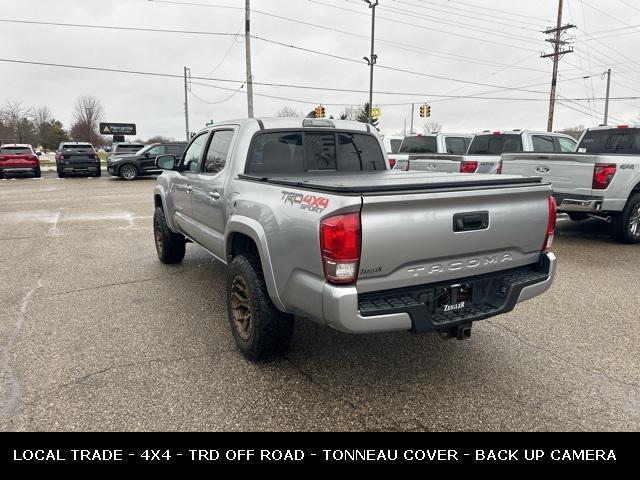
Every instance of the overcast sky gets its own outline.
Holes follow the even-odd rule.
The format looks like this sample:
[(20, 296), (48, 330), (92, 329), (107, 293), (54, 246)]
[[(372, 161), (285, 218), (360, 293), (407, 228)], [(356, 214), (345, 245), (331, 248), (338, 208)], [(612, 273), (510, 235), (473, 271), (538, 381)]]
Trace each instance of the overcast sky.
[[(551, 60), (540, 58), (540, 52), (552, 50), (540, 31), (555, 24), (558, 0), (456, 0), (380, 0), (376, 25), (378, 65), (436, 76), (444, 79), (378, 68), (375, 73), (375, 91), (409, 93), (413, 95), (374, 94), (374, 103), (381, 106), (380, 128), (385, 133), (401, 133), (410, 120), (410, 103), (429, 102), (432, 107), (431, 121), (441, 123), (445, 131), (473, 132), (488, 129), (546, 129)], [(239, 89), (246, 74), (243, 37), (130, 31), (20, 24), (0, 22), (0, 58), (182, 75), (184, 65), (196, 76), (236, 80), (240, 83), (198, 80), (213, 86)], [(363, 57), (369, 55), (370, 10), (362, 0), (252, 0), (252, 33), (265, 39), (361, 61), (360, 64), (285, 47), (256, 39), (251, 41), (254, 81), (368, 91), (370, 74)], [(183, 87), (182, 79), (15, 64), (0, 62), (0, 102), (20, 101), (26, 106), (48, 105), (57, 119), (70, 126), (73, 102), (79, 95), (94, 94), (106, 108), (105, 121), (137, 123), (139, 138), (147, 138), (156, 134), (184, 138)], [(640, 0), (564, 0), (564, 21), (578, 26), (569, 32), (576, 52), (566, 55), (560, 62), (559, 95), (570, 99), (604, 97), (607, 86), (600, 73), (612, 67), (611, 97), (640, 97)], [(232, 33), (244, 31), (244, 11), (217, 6), (244, 7), (244, 0), (174, 0), (203, 6), (133, 0), (0, 0), (0, 19)], [(338, 115), (343, 107), (335, 104), (363, 104), (369, 94), (262, 86), (255, 86), (254, 93), (293, 99), (283, 100), (255, 96), (255, 116), (272, 116), (285, 105), (308, 113), (318, 102), (326, 105), (328, 114)], [(191, 130), (199, 129), (207, 122), (247, 116), (245, 87), (229, 98), (233, 92), (193, 84), (189, 100)], [(561, 100), (566, 105), (557, 105), (554, 128), (601, 124), (604, 101)], [(634, 123), (640, 116), (640, 99), (611, 100), (611, 123)], [(436, 95), (478, 95), (512, 100), (479, 98), (443, 99)], [(265, 13), (353, 33), (349, 35), (283, 19)], [(415, 128), (424, 125), (415, 108)], [(466, 84), (453, 79), (484, 84)]]

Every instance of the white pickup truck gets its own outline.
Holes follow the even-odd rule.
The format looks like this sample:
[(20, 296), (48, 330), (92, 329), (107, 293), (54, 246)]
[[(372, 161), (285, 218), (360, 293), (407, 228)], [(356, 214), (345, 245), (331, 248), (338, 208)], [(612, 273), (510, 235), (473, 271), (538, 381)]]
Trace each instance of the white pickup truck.
[(411, 161), (422, 158), (426, 155), (433, 154), (456, 155), (463, 155), (467, 150), (474, 135), (464, 134), (438, 133), (436, 134), (413, 134), (405, 137), (397, 153), (389, 155), (389, 161), (391, 169), (398, 163), (397, 169), (402, 170), (406, 170)]
[(501, 154), (506, 153), (529, 152), (549, 153), (574, 152), (576, 147), (576, 141), (568, 135), (552, 132), (542, 132), (513, 130), (511, 131), (486, 131), (474, 136), (465, 154), (455, 155), (420, 155), (398, 165), (395, 169), (441, 172), (480, 173), (501, 173)]
[(588, 129), (582, 136), (576, 153), (551, 153), (547, 154), (527, 153), (502, 155), (502, 173), (511, 175), (540, 176), (552, 184), (559, 212), (567, 212), (571, 219), (577, 221), (592, 217), (604, 220), (613, 224), (613, 232), (616, 238), (625, 243), (640, 243), (640, 126), (633, 127), (623, 125), (616, 127), (599, 127)]

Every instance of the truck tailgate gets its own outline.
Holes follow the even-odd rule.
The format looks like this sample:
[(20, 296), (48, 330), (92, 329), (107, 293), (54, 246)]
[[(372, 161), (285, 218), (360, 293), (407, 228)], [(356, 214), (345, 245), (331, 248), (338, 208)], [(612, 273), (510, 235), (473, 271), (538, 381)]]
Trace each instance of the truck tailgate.
[[(517, 183), (510, 185), (491, 181), (501, 176), (481, 175), (455, 175), (456, 178), (474, 179), (485, 183), (482, 188), (473, 188), (474, 181), (458, 182), (458, 186), (430, 191), (390, 194), (364, 194), (362, 198), (361, 223), (362, 237), (360, 271), (357, 287), (359, 292), (369, 292), (464, 278), (535, 263), (539, 260), (548, 222), (548, 197), (552, 193), (548, 184), (539, 182), (528, 184)], [(435, 187), (439, 181), (450, 185), (451, 174), (444, 174), (429, 183)]]
[(579, 197), (583, 196), (588, 197), (593, 194), (592, 186), (594, 167), (596, 160), (596, 155), (567, 153), (563, 154), (519, 153), (505, 154), (501, 158), (503, 163), (502, 170), (503, 174), (531, 176), (540, 176), (551, 183), (555, 194), (566, 197), (567, 195)]

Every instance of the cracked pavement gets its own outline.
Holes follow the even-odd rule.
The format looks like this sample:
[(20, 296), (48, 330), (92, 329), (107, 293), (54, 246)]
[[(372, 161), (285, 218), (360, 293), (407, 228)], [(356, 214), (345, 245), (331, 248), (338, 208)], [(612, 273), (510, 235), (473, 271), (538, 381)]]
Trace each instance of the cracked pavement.
[(640, 343), (639, 246), (619, 245), (607, 236), (607, 224), (593, 220), (577, 223), (560, 219), (554, 250), (560, 259), (557, 281), (550, 292), (518, 306), (509, 314), (476, 323), (470, 341), (441, 341), (437, 336), (403, 333), (348, 336), (299, 319), (289, 355), (270, 364), (250, 364), (236, 350), (227, 324), (224, 289), (225, 268), (196, 246), (189, 244), (183, 264), (165, 267), (156, 258), (151, 227), (153, 178), (128, 183), (114, 178), (57, 180), (50, 172), (41, 180), (0, 180), (0, 246), (4, 254), (0, 267), (0, 430), (616, 430), (640, 429)]

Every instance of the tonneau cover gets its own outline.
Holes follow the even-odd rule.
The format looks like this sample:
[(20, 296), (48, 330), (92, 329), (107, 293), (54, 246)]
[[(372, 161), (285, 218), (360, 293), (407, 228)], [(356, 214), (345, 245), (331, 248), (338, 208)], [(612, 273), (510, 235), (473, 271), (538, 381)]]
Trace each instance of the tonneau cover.
[(267, 176), (240, 174), (239, 179), (269, 183), (279, 185), (346, 194), (386, 193), (421, 190), (463, 189), (470, 189), (486, 187), (503, 187), (542, 184), (542, 177), (524, 177), (516, 175), (472, 174), (439, 173), (411, 171), (407, 172), (390, 170), (383, 171), (350, 172), (315, 172), (311, 174), (297, 175), (281, 175)]

